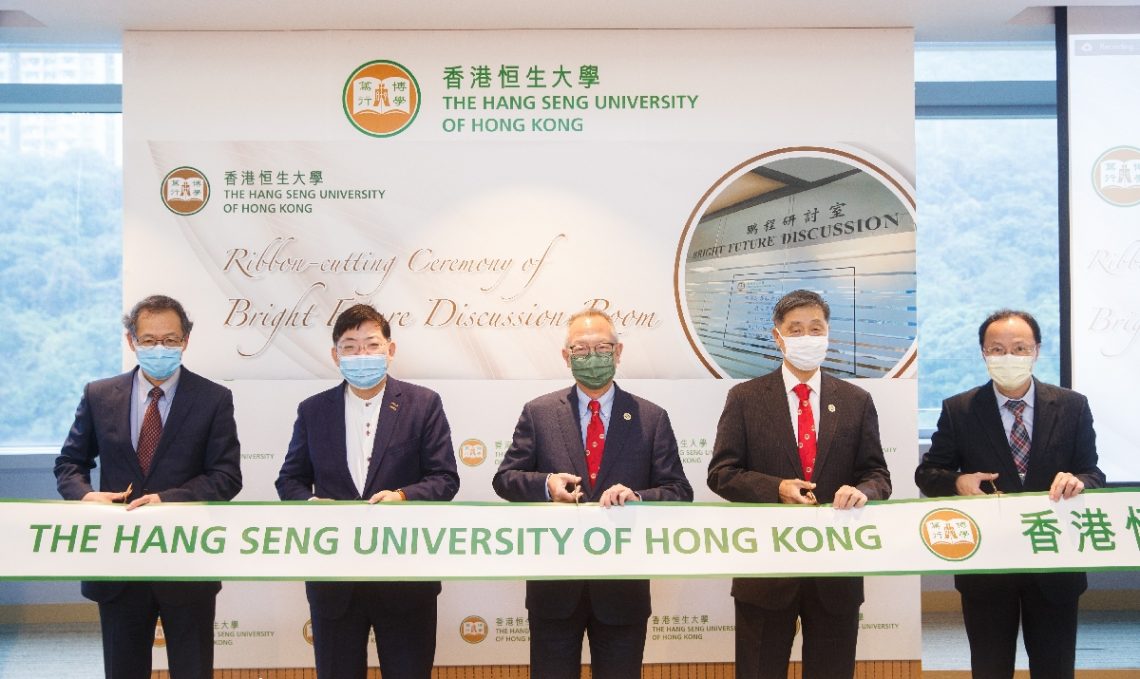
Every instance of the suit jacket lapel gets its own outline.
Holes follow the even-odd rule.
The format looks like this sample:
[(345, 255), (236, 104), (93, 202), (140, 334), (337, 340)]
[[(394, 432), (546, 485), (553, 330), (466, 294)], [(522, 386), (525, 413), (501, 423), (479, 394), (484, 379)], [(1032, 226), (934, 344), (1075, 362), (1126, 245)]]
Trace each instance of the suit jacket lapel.
[(1058, 410), (1054, 392), (1048, 385), (1044, 385), (1034, 378), (1035, 388), (1033, 426), (1028, 464), (1027, 475), (1033, 472), (1035, 459), (1039, 467), (1046, 462), (1042, 458), (1049, 453), (1043, 443), (1052, 440), (1051, 435), (1058, 418)]
[[(605, 442), (601, 465), (594, 486), (595, 491), (604, 491), (608, 486), (608, 478), (611, 474), (613, 469), (622, 461), (622, 451), (629, 434), (635, 425), (633, 421), (634, 402), (631, 396), (620, 389), (614, 383), (615, 394), (610, 413), (609, 425), (605, 433)], [(627, 414), (631, 419), (626, 419)]]
[[(378, 418), (377, 429), (364, 486), (364, 498), (380, 489), (370, 492), (385, 454), (401, 415), (402, 391), (402, 383), (392, 378), (388, 378), (381, 404), (381, 410)], [(345, 466), (347, 472), (347, 461)]]
[(802, 466), (800, 461), (795, 432), (792, 426), (788, 401), (788, 395), (784, 388), (782, 370), (779, 368), (765, 376), (763, 384), (766, 390), (761, 401), (749, 416), (769, 421), (771, 434), (774, 438), (776, 450), (787, 458), (792, 469), (801, 470)]
[(138, 459), (137, 451), (132, 442), (131, 417), (131, 401), (133, 393), (133, 385), (138, 367), (121, 376), (114, 385), (114, 395), (111, 403), (112, 411), (108, 420), (113, 428), (107, 436), (125, 451), (124, 456), (129, 458), (135, 476), (141, 477), (142, 474)]
[(569, 391), (561, 401), (561, 413), (558, 420), (562, 440), (567, 444), (564, 454), (568, 457), (575, 474), (583, 479), (584, 489), (589, 489), (588, 478), (588, 470), (586, 465), (585, 454), (581, 430), (577, 389), (576, 385), (571, 387)]
[(973, 410), (979, 422), (979, 426), (987, 444), (984, 448), (990, 452), (992, 467), (1004, 479), (1019, 489), (1022, 484), (1012, 457), (1012, 453), (1000, 414), (992, 382), (988, 383), (979, 389), (974, 399)]
[(817, 433), (816, 441), (817, 447), (816, 458), (812, 474), (812, 479), (818, 479), (830, 450), (830, 444), (834, 439), (839, 419), (846, 404), (839, 403), (835, 400), (836, 394), (835, 382), (837, 378), (821, 373), (819, 408), (819, 413), (814, 413)]
[(341, 481), (327, 483), (329, 487), (350, 489), (355, 493), (355, 484), (352, 479), (347, 463), (346, 425), (345, 418), (345, 391), (348, 387), (347, 383), (342, 382), (339, 389), (334, 389), (326, 392), (325, 401), (320, 409), (322, 416), (320, 423), (320, 436), (312, 436), (315, 439), (327, 442), (327, 447), (322, 447), (319, 455), (330, 456), (330, 462), (338, 471)]

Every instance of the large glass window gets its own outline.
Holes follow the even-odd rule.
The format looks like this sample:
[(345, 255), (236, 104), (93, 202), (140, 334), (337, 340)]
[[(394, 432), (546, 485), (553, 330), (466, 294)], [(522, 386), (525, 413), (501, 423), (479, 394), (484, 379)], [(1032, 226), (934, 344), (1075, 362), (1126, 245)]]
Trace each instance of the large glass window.
[[(984, 101), (971, 117), (918, 119), (916, 123), (916, 165), (919, 225), (917, 236), (919, 350), (919, 427), (926, 434), (935, 427), (942, 399), (987, 381), (988, 377), (978, 349), (977, 328), (988, 313), (1004, 307), (1029, 310), (1042, 326), (1043, 347), (1034, 373), (1047, 382), (1059, 382), (1059, 305), (1056, 118), (1024, 118), (986, 116)], [(917, 79), (948, 81), (970, 75), (973, 81), (1053, 79), (1052, 45), (982, 49), (954, 46), (916, 49)]]
[[(41, 446), (58, 448), (69, 427), (84, 384), (94, 378), (115, 374), (120, 369), (122, 228), (122, 134), (120, 113), (0, 113), (0, 260), (0, 449), (23, 453)], [(0, 83), (104, 83), (121, 78), (120, 55), (107, 53), (0, 52)]]

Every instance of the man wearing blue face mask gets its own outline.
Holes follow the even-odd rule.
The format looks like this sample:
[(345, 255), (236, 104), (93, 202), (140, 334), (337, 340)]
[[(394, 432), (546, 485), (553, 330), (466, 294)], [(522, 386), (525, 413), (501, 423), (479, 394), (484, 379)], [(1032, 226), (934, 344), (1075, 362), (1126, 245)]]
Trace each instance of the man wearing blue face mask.
[[(331, 356), (345, 381), (300, 403), (293, 433), (276, 485), (281, 500), (344, 500), (376, 503), (408, 501), (448, 501), (458, 493), (459, 481), (449, 425), (437, 392), (388, 377), (388, 368), (397, 350), (388, 321), (371, 306), (359, 304), (346, 309), (334, 322)], [(383, 676), (429, 679), (434, 662), (437, 601), (440, 582), (307, 582), (317, 675), (329, 679), (364, 679), (367, 672), (368, 633), (373, 630)]]
[[(718, 425), (707, 481), (710, 489), (731, 502), (825, 504), (841, 510), (858, 509), (869, 500), (887, 500), (892, 488), (880, 440), (877, 413), (869, 392), (821, 371), (827, 353), (830, 310), (826, 301), (814, 291), (795, 290), (782, 297), (774, 307), (772, 336), (784, 359), (779, 369), (731, 388)], [(862, 577), (817, 577), (813, 578), (735, 578), (732, 587), (736, 613), (735, 670), (738, 679), (785, 679), (798, 617), (802, 625), (804, 679), (845, 679), (854, 675), (860, 604), (864, 601)]]
[[(1087, 488), (1104, 487), (1106, 476), (1099, 470), (1092, 416), (1087, 399), (1082, 394), (1036, 380), (1031, 374), (1040, 349), (1041, 331), (1036, 319), (1027, 312), (1004, 309), (991, 314), (979, 327), (978, 340), (991, 382), (946, 399), (931, 444), (914, 476), (919, 489), (928, 496), (977, 495), (1005, 492), (1048, 491), (1051, 501), (1073, 498)], [(1032, 677), (1074, 677), (1078, 601), (1088, 584), (1084, 573), (1047, 573), (965, 574), (955, 576), (971, 651), (972, 676), (984, 679), (1006, 679), (1014, 675), (1017, 637), (1021, 627)]]
[[(63, 499), (105, 503), (127, 503), (127, 511), (162, 502), (231, 500), (241, 489), (240, 456), (231, 391), (181, 367), (182, 351), (187, 347), (192, 324), (180, 303), (169, 297), (158, 295), (144, 298), (123, 318), (128, 346), (135, 355), (140, 367), (122, 375), (87, 384), (71, 430), (54, 465), (58, 489)], [(149, 679), (156, 620), (162, 618), (171, 677), (204, 679), (212, 676), (215, 597), (221, 586), (219, 582), (167, 582), (107, 581), (82, 583), (82, 593), (99, 604), (106, 677), (117, 679)], [(91, 469), (101, 463), (99, 491), (91, 487)]]

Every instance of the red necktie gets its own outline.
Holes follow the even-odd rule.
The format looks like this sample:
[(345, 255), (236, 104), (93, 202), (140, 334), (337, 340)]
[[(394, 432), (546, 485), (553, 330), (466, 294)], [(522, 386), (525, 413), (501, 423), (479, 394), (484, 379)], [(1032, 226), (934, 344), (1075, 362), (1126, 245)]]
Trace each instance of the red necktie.
[(586, 431), (586, 455), (590, 488), (594, 486), (604, 453), (605, 441), (605, 432), (603, 423), (600, 416), (600, 403), (596, 400), (591, 400), (588, 404), (591, 415)]
[(148, 394), (150, 398), (141, 427), (138, 442), (137, 452), (140, 466), (144, 475), (148, 474), (162, 431), (163, 427), (158, 407), (158, 399), (162, 397), (164, 393), (160, 387), (153, 387)]
[(805, 383), (800, 383), (793, 388), (799, 400), (797, 412), (798, 416), (798, 438), (797, 443), (805, 481), (811, 481), (817, 450), (814, 419), (809, 397), (810, 387)]

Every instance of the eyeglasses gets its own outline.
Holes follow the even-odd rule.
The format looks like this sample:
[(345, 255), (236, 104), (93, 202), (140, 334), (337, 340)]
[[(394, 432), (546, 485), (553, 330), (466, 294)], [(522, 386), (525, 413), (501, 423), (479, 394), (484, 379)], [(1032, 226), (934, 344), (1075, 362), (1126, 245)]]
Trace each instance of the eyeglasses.
[(174, 337), (156, 338), (147, 336), (142, 338), (134, 337), (134, 343), (138, 346), (149, 349), (161, 345), (166, 348), (172, 349), (181, 347), (184, 343), (184, 338)]
[(573, 345), (567, 348), (571, 356), (579, 358), (586, 357), (592, 353), (605, 356), (614, 354), (616, 343), (604, 342), (591, 347), (586, 345)]
[(1020, 357), (1032, 356), (1037, 348), (1033, 345), (1024, 345), (1020, 344), (1008, 349), (1006, 347), (995, 345), (982, 348), (984, 356), (989, 357), (999, 357), (1008, 355), (1012, 355)]
[(371, 341), (366, 343), (350, 342), (336, 345), (337, 353), (342, 356), (353, 356), (362, 354), (367, 355), (374, 355), (382, 353), (387, 349), (388, 342)]

